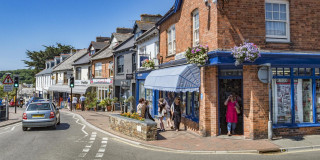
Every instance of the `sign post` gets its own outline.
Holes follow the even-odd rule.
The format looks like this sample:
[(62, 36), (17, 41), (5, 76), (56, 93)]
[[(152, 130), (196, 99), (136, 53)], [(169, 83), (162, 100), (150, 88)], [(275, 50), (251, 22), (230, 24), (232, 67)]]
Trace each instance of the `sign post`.
[(6, 108), (6, 120), (9, 120), (9, 111), (8, 100), (9, 102), (8, 92), (12, 91), (13, 89), (13, 81), (10, 75), (12, 74), (10, 73), (6, 73), (7, 75), (5, 79), (4, 79), (2, 83), (3, 83), (4, 87), (4, 92), (7, 92)]

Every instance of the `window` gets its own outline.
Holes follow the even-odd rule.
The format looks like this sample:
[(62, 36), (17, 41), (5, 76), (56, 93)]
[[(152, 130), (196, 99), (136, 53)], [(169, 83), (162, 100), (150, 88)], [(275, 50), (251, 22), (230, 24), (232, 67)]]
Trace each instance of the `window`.
[(140, 47), (139, 50), (139, 54), (141, 55), (145, 55), (146, 53), (146, 47), (144, 46), (142, 47)]
[(132, 54), (132, 71), (133, 73), (136, 69), (136, 54)]
[(289, 79), (273, 79), (272, 83), (273, 93), (273, 122), (274, 124), (287, 123), (291, 123), (291, 117), (292, 119), (291, 110), (291, 80)]
[(76, 80), (81, 80), (81, 67), (77, 67), (76, 70), (76, 78), (75, 76)]
[(64, 72), (64, 76), (63, 81), (64, 79), (64, 84), (68, 85), (66, 84), (68, 84), (67, 72)]
[(168, 56), (173, 55), (176, 53), (176, 44), (175, 29), (175, 25), (174, 25), (170, 27), (167, 32), (168, 42), (167, 46), (168, 48)]
[(154, 46), (155, 44), (155, 48), (154, 55), (151, 55), (151, 58), (156, 58), (156, 56), (159, 52), (159, 41), (155, 42)]
[(88, 69), (88, 73), (87, 77), (88, 75), (88, 79), (89, 81), (92, 77), (91, 78), (92, 75), (91, 66), (89, 66)]
[(267, 41), (281, 41), (288, 42), (290, 38), (289, 35), (290, 34), (289, 27), (289, 4), (287, 0), (266, 0), (265, 7), (266, 30), (266, 35)]
[(121, 56), (117, 57), (117, 73), (123, 73), (124, 71), (124, 56)]
[(102, 76), (102, 63), (95, 63), (95, 76), (94, 74), (95, 78), (101, 78)]
[(294, 90), (295, 112), (295, 122), (298, 123), (313, 122), (313, 118), (312, 91), (312, 79), (295, 79), (294, 82)]
[(114, 76), (113, 65), (113, 61), (110, 61), (109, 64), (109, 76), (112, 77)]
[(193, 46), (198, 46), (199, 44), (199, 12), (200, 11), (196, 10), (192, 13), (193, 19)]

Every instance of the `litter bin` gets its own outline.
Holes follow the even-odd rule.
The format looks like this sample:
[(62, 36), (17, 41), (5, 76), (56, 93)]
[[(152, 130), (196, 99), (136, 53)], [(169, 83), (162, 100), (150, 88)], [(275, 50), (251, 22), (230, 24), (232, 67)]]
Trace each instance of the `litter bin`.
[(0, 121), (3, 120), (7, 119), (6, 118), (6, 109), (5, 105), (0, 105)]

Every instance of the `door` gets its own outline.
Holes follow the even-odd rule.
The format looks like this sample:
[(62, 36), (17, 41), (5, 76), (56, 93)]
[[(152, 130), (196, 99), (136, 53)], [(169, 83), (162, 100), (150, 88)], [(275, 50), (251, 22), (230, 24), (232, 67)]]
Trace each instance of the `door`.
[(227, 129), (226, 114), (227, 106), (224, 105), (224, 103), (230, 94), (234, 93), (233, 94), (237, 95), (237, 101), (240, 107), (240, 114), (238, 114), (238, 122), (235, 129), (235, 134), (238, 135), (243, 135), (243, 115), (242, 88), (242, 79), (220, 79), (219, 82), (219, 104), (220, 108), (219, 109), (220, 135), (224, 135), (227, 134), (228, 130)]

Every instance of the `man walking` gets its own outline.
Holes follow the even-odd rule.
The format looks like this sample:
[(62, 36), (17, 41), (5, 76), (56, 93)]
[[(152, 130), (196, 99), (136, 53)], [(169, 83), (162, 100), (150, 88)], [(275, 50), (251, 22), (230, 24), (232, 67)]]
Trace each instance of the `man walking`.
[(76, 98), (74, 95), (72, 102), (72, 110), (76, 110), (76, 106), (78, 102), (77, 96)]
[(85, 101), (86, 99), (84, 95), (83, 94), (80, 98), (81, 106), (81, 110), (84, 111), (85, 105)]

